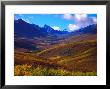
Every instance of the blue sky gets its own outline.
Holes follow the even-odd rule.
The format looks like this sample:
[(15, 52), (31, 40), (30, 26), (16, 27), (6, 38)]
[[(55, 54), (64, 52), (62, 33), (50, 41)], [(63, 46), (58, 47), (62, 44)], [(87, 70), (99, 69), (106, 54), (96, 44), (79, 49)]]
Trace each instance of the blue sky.
[(97, 15), (95, 14), (15, 14), (14, 17), (15, 20), (19, 19), (23, 19), (25, 21), (29, 23), (38, 25), (42, 27), (46, 24), (47, 25), (51, 26), (54, 30), (59, 30), (64, 31), (62, 30), (67, 29), (67, 31), (73, 31), (87, 26), (92, 24), (96, 24), (97, 22)]

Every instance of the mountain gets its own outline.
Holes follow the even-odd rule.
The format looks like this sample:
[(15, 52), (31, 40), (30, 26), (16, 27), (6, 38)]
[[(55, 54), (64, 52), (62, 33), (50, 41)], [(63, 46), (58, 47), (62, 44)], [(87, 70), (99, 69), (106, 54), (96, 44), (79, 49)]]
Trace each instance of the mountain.
[(73, 32), (72, 31), (72, 35), (83, 34), (96, 34), (97, 32), (97, 24), (93, 24), (91, 25), (90, 25), (86, 27), (80, 29)]
[(46, 32), (41, 29), (43, 28), (41, 28), (37, 25), (28, 23), (22, 20), (23, 19), (17, 19), (19, 20), (15, 20), (14, 23), (14, 34), (15, 32), (16, 36), (25, 37), (32, 37), (30, 38), (38, 36), (37, 37), (43, 36), (44, 38), (46, 36)]
[(15, 20), (14, 23), (14, 32), (16, 36), (26, 37), (30, 38), (37, 37), (45, 37), (49, 35), (55, 36), (58, 35), (63, 34), (67, 34), (70, 32), (64, 31), (59, 31), (55, 30), (49, 26), (45, 24), (44, 27), (41, 27), (37, 25), (28, 23), (22, 20), (23, 19), (17, 19), (19, 20)]
[[(59, 31), (55, 30), (49, 26), (45, 24), (43, 27), (41, 27), (37, 25), (28, 23), (21, 19), (17, 19), (19, 20), (15, 20), (14, 23), (14, 35), (15, 43), (14, 41), (15, 45), (14, 43), (15, 46), (13, 46), (17, 49), (21, 49), (20, 50), (22, 49), (22, 51), (25, 50), (32, 50), (30, 51), (34, 50), (35, 52), (35, 50), (44, 49), (50, 46), (51, 45), (58, 43), (59, 39), (63, 38), (70, 33), (66, 31)], [(38, 49), (37, 47), (38, 45)]]
[(28, 23), (21, 19), (19, 19), (14, 21), (14, 34), (15, 38), (14, 36), (15, 42), (15, 48), (19, 49), (23, 49), (22, 52), (25, 49), (33, 51), (31, 50), (34, 50), (45, 49), (50, 47), (56, 44), (56, 45), (62, 43), (70, 43), (72, 41), (79, 41), (83, 40), (87, 38), (87, 39), (92, 37), (92, 38), (94, 37), (86, 34), (90, 34), (93, 35), (97, 33), (97, 25), (91, 25), (86, 27), (73, 32), (69, 32), (65, 29), (64, 31), (59, 31), (55, 30), (51, 27), (45, 24), (43, 27), (41, 27), (37, 25)]
[(86, 27), (81, 29), (80, 31), (83, 33), (96, 34), (97, 32), (97, 24), (93, 24), (91, 25), (90, 25)]
[(57, 38), (61, 38), (67, 36), (75, 35), (82, 34), (96, 34), (97, 32), (97, 25), (96, 24), (90, 25), (86, 27), (80, 29), (72, 32), (68, 32), (65, 28), (64, 31), (61, 31), (55, 30), (51, 27), (45, 24), (43, 27), (41, 27), (37, 25), (28, 23), (21, 19), (17, 19), (19, 20), (15, 20), (14, 23), (14, 31), (16, 38), (17, 36), (20, 37), (25, 37), (29, 38), (40, 37), (50, 37), (51, 38), (52, 37)]

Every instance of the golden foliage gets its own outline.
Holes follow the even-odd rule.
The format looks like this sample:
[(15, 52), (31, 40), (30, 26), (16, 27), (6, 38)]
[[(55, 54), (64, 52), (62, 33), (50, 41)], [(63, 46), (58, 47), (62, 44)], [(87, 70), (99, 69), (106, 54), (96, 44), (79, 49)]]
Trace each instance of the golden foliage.
[(31, 76), (33, 74), (29, 71), (32, 66), (30, 65), (24, 64), (26, 65), (19, 65), (15, 66), (14, 71), (14, 75), (17, 76)]
[(39, 66), (36, 68), (32, 68), (32, 66), (30, 65), (24, 64), (26, 65), (16, 65), (15, 68), (14, 72), (15, 76), (96, 76), (96, 72), (85, 72), (87, 73), (81, 72), (77, 72), (69, 71), (62, 69), (58, 69), (48, 68), (50, 69), (46, 68), (42, 67), (43, 66)]

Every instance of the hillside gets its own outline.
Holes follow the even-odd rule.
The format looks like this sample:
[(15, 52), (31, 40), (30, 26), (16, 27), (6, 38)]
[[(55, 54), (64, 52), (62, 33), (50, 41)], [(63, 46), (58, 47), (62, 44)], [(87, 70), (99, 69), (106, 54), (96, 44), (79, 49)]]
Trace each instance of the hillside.
[(96, 46), (96, 40), (87, 40), (89, 41), (79, 42), (74, 42), (70, 44), (60, 45), (57, 46), (46, 50), (44, 50), (38, 53), (28, 54), (30, 53), (19, 53), (15, 52), (15, 64), (22, 64), (26, 63), (26, 64), (30, 63), (34, 65), (32, 66), (37, 66), (39, 65), (47, 67), (51, 67), (55, 68), (53, 67), (60, 68), (58, 67), (71, 71), (83, 71), (81, 72), (89, 71), (87, 72), (92, 71), (96, 71), (96, 62), (97, 64), (96, 55), (97, 54), (96, 51), (97, 51)]

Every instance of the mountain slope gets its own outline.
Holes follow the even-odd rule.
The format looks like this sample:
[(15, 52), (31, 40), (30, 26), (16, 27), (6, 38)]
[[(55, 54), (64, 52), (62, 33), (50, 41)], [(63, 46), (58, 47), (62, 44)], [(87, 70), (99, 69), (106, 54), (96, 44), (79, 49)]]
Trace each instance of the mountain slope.
[(97, 32), (97, 24), (94, 24), (90, 25), (86, 27), (82, 28), (71, 33), (71, 35), (86, 34), (96, 34)]
[(28, 23), (22, 20), (23, 19), (17, 19), (19, 20), (15, 20), (14, 23), (14, 32), (16, 36), (25, 37), (31, 38), (36, 37), (47, 37), (48, 35), (51, 36), (55, 36), (60, 34), (60, 35), (64, 34), (68, 34), (68, 32), (66, 31), (59, 31), (55, 30), (49, 26), (48, 25), (44, 25), (44, 27), (41, 27), (37, 25)]
[[(44, 67), (50, 67), (50, 66), (54, 68), (55, 67), (65, 69), (71, 71), (81, 71), (83, 72), (88, 71), (89, 72), (94, 71), (92, 72), (96, 71), (96, 65), (97, 61), (96, 58), (97, 54), (96, 41), (94, 40), (88, 40), (90, 41), (78, 42), (74, 42), (70, 44), (60, 45), (57, 46), (46, 50), (44, 50), (38, 53), (30, 54), (30, 58), (27, 59), (27, 55), (24, 56), (24, 61), (24, 62), (20, 62), (21, 63), (25, 63), (25, 61), (26, 61), (30, 60), (29, 61), (32, 65), (33, 63), (32, 59), (33, 61), (34, 59), (34, 65), (38, 66), (40, 64), (42, 66), (47, 65)], [(15, 64), (17, 60), (18, 61), (22, 60), (23, 61), (22, 59), (19, 59), (16, 55), (15, 57)], [(29, 62), (26, 62), (27, 63)]]

